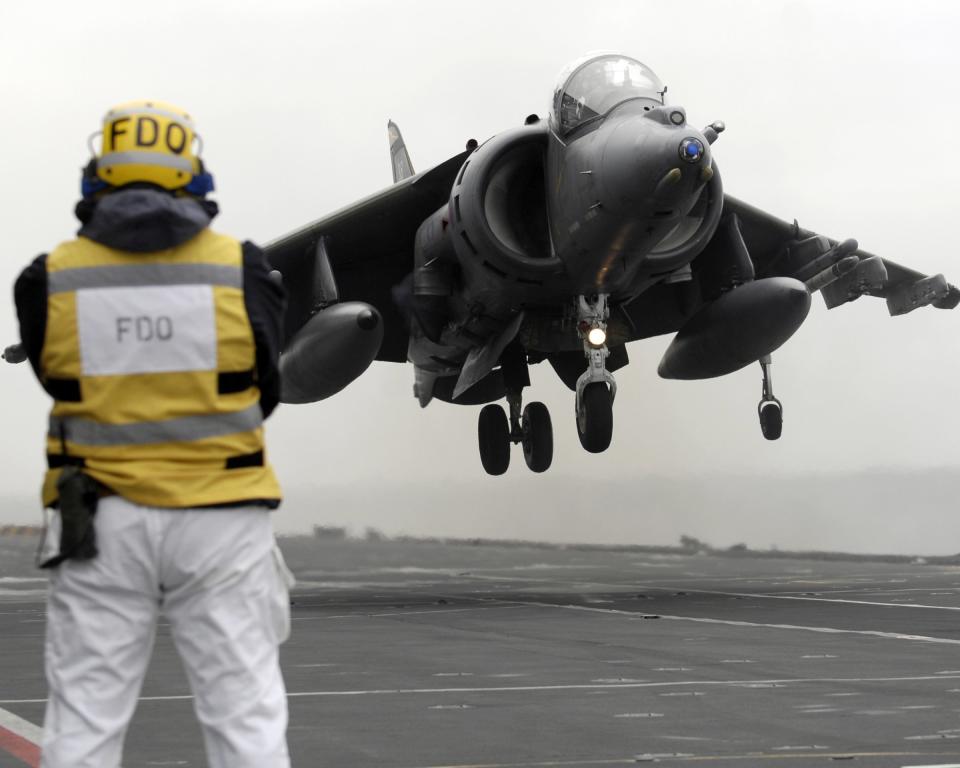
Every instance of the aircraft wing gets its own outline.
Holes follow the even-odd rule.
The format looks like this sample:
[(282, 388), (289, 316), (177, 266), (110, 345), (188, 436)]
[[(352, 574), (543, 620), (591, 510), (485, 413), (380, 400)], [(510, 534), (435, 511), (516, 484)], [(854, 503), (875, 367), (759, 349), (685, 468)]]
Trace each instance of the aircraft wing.
[(311, 316), (329, 289), (324, 290), (324, 281), (334, 280), (336, 296), (340, 301), (364, 301), (378, 308), (384, 322), (384, 339), (377, 359), (398, 362), (406, 362), (409, 328), (394, 299), (394, 290), (412, 271), (415, 234), (422, 221), (447, 202), (457, 173), (469, 153), (465, 151), (422, 173), (405, 178), (384, 190), (268, 243), (264, 248), (270, 264), (281, 272), (288, 297), (284, 336), (289, 340)]
[[(833, 268), (849, 270), (822, 289), (827, 308), (832, 308), (865, 295), (885, 298), (891, 315), (903, 314), (928, 304), (943, 309), (953, 309), (960, 301), (960, 290), (946, 281), (943, 275), (928, 276), (860, 249), (854, 241), (839, 242), (801, 227), (796, 221), (789, 223), (729, 195), (725, 195), (724, 211), (737, 216), (742, 237), (754, 263), (757, 277), (782, 276), (798, 277), (813, 288), (817, 283), (810, 284), (816, 275)], [(850, 255), (858, 257), (859, 261), (849, 260)]]

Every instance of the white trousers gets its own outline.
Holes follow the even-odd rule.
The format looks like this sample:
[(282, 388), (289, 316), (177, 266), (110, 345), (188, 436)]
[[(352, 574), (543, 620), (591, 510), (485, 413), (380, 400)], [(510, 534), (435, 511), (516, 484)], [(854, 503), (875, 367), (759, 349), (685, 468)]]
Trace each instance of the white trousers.
[[(66, 561), (52, 572), (48, 604), (45, 658), (49, 693), (44, 722), (41, 768), (119, 768), (125, 734), (136, 705), (153, 646), (158, 616), (162, 613), (170, 623), (173, 641), (186, 669), (211, 768), (288, 768), (290, 764), (286, 745), (287, 703), (277, 649), (289, 633), (289, 589), (292, 579), (275, 544), (269, 510), (257, 507), (176, 510), (142, 507), (116, 496), (102, 499), (94, 519), (99, 553), (91, 562)], [(174, 706), (160, 701), (149, 706)]]

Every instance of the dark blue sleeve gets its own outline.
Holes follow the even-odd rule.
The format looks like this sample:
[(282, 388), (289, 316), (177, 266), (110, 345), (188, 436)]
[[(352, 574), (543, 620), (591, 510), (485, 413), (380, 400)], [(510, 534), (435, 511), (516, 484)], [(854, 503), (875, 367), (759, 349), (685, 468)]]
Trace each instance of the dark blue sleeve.
[(40, 362), (47, 322), (47, 287), (46, 254), (42, 254), (23, 270), (14, 285), (14, 298), (20, 329), (20, 338), (37, 378), (42, 382), (43, 378), (40, 366)]
[(258, 246), (248, 241), (242, 244), (243, 257), (244, 296), (246, 309), (252, 327), (256, 351), (256, 377), (260, 392), (260, 403), (264, 418), (268, 417), (279, 403), (280, 389), (279, 357), (282, 347), (282, 325), (285, 295), (282, 285), (272, 280), (269, 275), (270, 269), (263, 252)]

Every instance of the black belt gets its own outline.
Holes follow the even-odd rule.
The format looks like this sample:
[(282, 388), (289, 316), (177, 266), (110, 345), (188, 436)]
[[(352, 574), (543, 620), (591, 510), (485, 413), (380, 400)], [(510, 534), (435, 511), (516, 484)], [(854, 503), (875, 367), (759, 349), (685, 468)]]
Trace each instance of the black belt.
[(58, 469), (67, 466), (72, 466), (85, 467), (85, 459), (81, 457), (72, 456), (61, 454), (55, 454), (47, 453), (47, 460), (48, 468), (53, 469)]
[(251, 388), (254, 383), (254, 370), (246, 370), (248, 371), (228, 372), (222, 372), (218, 374), (218, 393), (222, 395), (243, 392)]
[[(59, 378), (45, 378), (44, 383), (45, 389), (55, 400), (63, 402), (82, 402), (82, 397), (81, 387), (79, 379)], [(255, 374), (253, 370), (222, 372), (218, 374), (218, 394), (231, 394), (243, 392), (251, 388), (255, 382)]]
[[(228, 457), (225, 462), (225, 468), (229, 470), (253, 467), (264, 467), (264, 454), (261, 450), (251, 453)], [(73, 466), (84, 467), (86, 463), (84, 458), (68, 455), (47, 453), (47, 464), (49, 469), (59, 469), (65, 466)]]

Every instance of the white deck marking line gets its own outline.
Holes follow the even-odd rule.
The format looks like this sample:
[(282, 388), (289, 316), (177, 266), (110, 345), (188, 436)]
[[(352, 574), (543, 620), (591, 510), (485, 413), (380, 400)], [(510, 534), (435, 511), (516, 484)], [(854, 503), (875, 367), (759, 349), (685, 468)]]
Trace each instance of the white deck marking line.
[[(806, 601), (886, 607), (903, 608), (913, 608), (954, 611), (960, 611), (960, 606), (949, 606), (909, 603), (895, 603), (875, 601), (857, 600), (811, 596), (804, 596), (793, 594), (772, 594), (762, 593), (709, 590), (683, 586), (658, 585), (649, 583), (638, 583), (626, 584), (602, 582), (592, 582), (585, 586), (608, 589), (612, 588), (619, 589), (629, 588), (630, 592), (638, 590), (671, 592), (684, 591), (689, 597), (699, 594), (764, 599), (772, 599)], [(504, 599), (503, 602), (517, 602)]]
[(0, 709), (0, 727), (4, 728), (12, 732), (18, 736), (36, 745), (40, 745), (42, 741), (42, 728), (4, 709)]
[[(561, 768), (572, 766), (633, 765), (642, 762), (656, 762), (667, 760), (672, 763), (678, 762), (705, 763), (745, 761), (771, 761), (778, 762), (817, 759), (841, 760), (874, 757), (894, 757), (898, 758), (952, 756), (953, 752), (930, 753), (924, 752), (807, 752), (794, 754), (783, 753), (756, 752), (747, 754), (693, 755), (688, 753), (636, 755), (629, 758), (620, 758), (536, 761), (528, 762), (451, 764), (423, 766), (419, 768)], [(949, 765), (903, 766), (903, 768), (960, 768), (960, 764)]]
[[(767, 593), (740, 592), (700, 589), (683, 585), (671, 584), (662, 584), (654, 580), (645, 580), (645, 583), (577, 582), (580, 587), (608, 589), (620, 589), (673, 592), (681, 591), (686, 592), (688, 596), (699, 594), (762, 599), (770, 599), (793, 600), (862, 605), (880, 607), (909, 608), (956, 611), (960, 611), (960, 606), (949, 606), (911, 603), (897, 603), (800, 595), (792, 593), (771, 594)], [(557, 584), (571, 582), (553, 582)]]
[(937, 644), (960, 645), (960, 639), (944, 638), (922, 635), (915, 635), (875, 630), (860, 630), (786, 624), (765, 623), (717, 619), (701, 617), (690, 617), (661, 615), (661, 620), (686, 621), (721, 625), (807, 631), (828, 634), (850, 634), (888, 639), (925, 642)]
[[(588, 690), (647, 689), (686, 687), (748, 687), (761, 685), (871, 683), (920, 682), (960, 679), (960, 675), (949, 676), (939, 675), (847, 678), (814, 678), (659, 681), (655, 682), (563, 684), (547, 685), (408, 688), (399, 688), (287, 692), (288, 698), (307, 698), (388, 695), (422, 695), (486, 693), (542, 692)], [(191, 694), (151, 696), (140, 697), (140, 702), (186, 701), (194, 699)], [(32, 699), (0, 700), (0, 705), (47, 703), (46, 699)]]
[(472, 612), (521, 608), (523, 605), (493, 605), (489, 606), (480, 606), (468, 608), (460, 608), (400, 611), (376, 613), (357, 612), (357, 613), (322, 616), (295, 617), (291, 621), (310, 621), (361, 618), (400, 617), (413, 615), (440, 614), (467, 612)]
[[(688, 594), (709, 594), (714, 595), (763, 599), (772, 599), (806, 601), (886, 607), (930, 609), (937, 610), (960, 611), (960, 606), (949, 606), (909, 603), (896, 603), (838, 598), (793, 595), (719, 591), (688, 588)], [(670, 589), (665, 586), (660, 589)]]
[(788, 595), (808, 596), (812, 592), (816, 592), (818, 596), (852, 593), (868, 594), (892, 594), (915, 593), (919, 592), (931, 594), (954, 595), (960, 591), (959, 587), (932, 586), (930, 587), (900, 588), (896, 589), (862, 588), (838, 589), (828, 589), (816, 590), (812, 589), (800, 590), (789, 590), (779, 594)]
[[(716, 574), (705, 574), (701, 576), (671, 576), (661, 577), (656, 574), (632, 574), (631, 578), (641, 579), (647, 584), (654, 585), (658, 584), (671, 585), (681, 582), (701, 582), (705, 579), (713, 583), (772, 583), (776, 584), (808, 587), (807, 591), (815, 587), (850, 586), (860, 582), (868, 588), (877, 588), (891, 584), (902, 583), (909, 578), (918, 576), (918, 572), (914, 570), (884, 574), (851, 573), (839, 578), (812, 579), (802, 578), (813, 574), (801, 574), (793, 575), (776, 572), (756, 574), (749, 576), (727, 577)], [(493, 579), (507, 581), (511, 578), (508, 572), (486, 569), (486, 573), (481, 569), (457, 574), (457, 578), (462, 579), (464, 583), (476, 578), (483, 580)], [(960, 569), (956, 566), (949, 566), (949, 570), (928, 571), (931, 576), (954, 576)], [(529, 580), (517, 575), (514, 579), (519, 582)], [(554, 581), (548, 577), (530, 581)], [(596, 570), (603, 572), (605, 568), (598, 566)], [(634, 582), (629, 581), (622, 584), (626, 586)], [(897, 581), (890, 580), (897, 577)]]
[(423, 768), (560, 768), (566, 766), (594, 766), (617, 765), (636, 765), (638, 761), (634, 758), (590, 759), (571, 761), (559, 761), (512, 763), (474, 764), (454, 764), (435, 766), (428, 766)]
[(534, 601), (503, 600), (503, 602), (538, 607), (596, 612), (641, 619), (646, 615), (657, 615), (661, 620), (672, 621), (681, 621), (732, 626), (806, 631), (829, 634), (850, 634), (899, 640), (918, 641), (939, 644), (960, 645), (960, 639), (935, 637), (922, 635), (913, 635), (875, 630), (864, 630), (785, 624), (766, 623), (699, 617), (668, 615), (651, 612), (629, 611), (620, 609), (604, 608), (586, 605), (545, 603)]
[(40, 748), (42, 740), (42, 729), (30, 722), (4, 709), (0, 709), (0, 756), (7, 754), (11, 755), (31, 768), (38, 768), (40, 761)]

